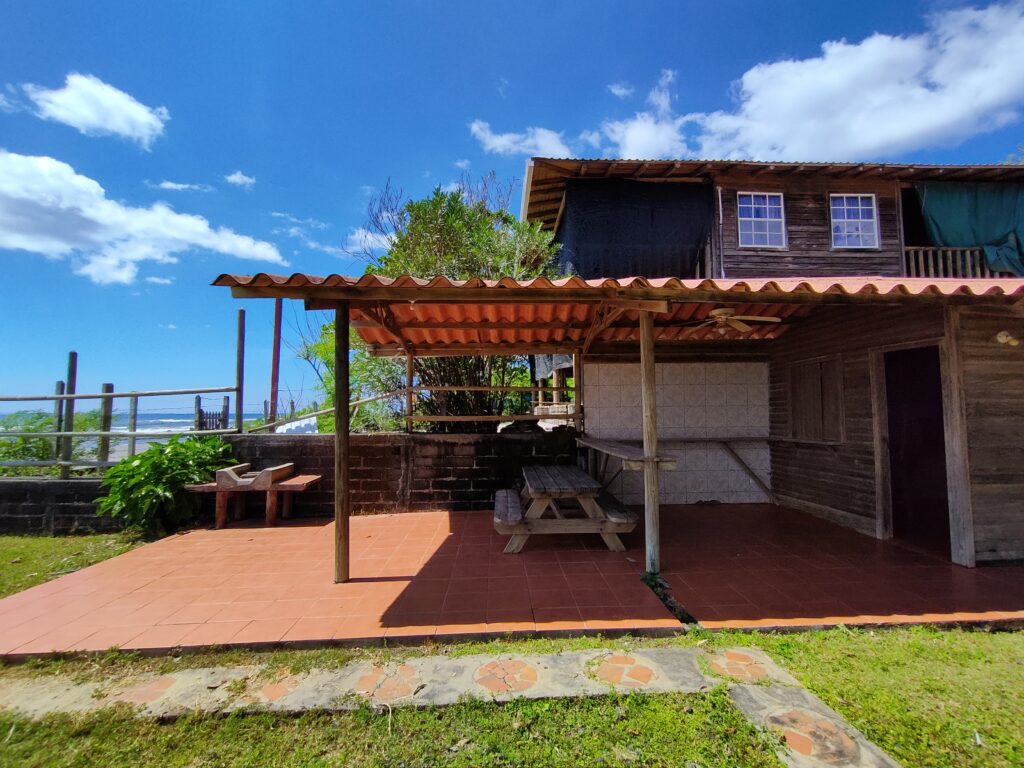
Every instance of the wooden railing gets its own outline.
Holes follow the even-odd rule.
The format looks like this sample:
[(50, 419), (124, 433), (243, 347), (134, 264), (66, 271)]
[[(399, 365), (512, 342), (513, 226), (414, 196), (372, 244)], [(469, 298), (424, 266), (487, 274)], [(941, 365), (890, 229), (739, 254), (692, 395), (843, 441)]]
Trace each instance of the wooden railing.
[(979, 278), (984, 279), (1013, 277), (1010, 273), (992, 271), (988, 268), (983, 250), (979, 247), (948, 248), (944, 247), (906, 247), (904, 255), (905, 276), (916, 278)]

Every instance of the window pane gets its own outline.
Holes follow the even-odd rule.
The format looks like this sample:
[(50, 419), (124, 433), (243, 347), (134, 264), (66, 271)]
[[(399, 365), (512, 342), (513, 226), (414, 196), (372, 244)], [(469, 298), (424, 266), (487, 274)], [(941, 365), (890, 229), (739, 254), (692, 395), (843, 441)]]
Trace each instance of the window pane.
[(769, 235), (769, 245), (776, 247), (782, 247), (784, 243), (783, 242), (783, 238), (780, 232), (774, 232)]
[(752, 204), (751, 195), (747, 194), (739, 194), (738, 197), (738, 204), (742, 206), (748, 206)]
[(753, 210), (751, 206), (747, 205), (741, 205), (739, 208), (739, 218), (751, 218)]

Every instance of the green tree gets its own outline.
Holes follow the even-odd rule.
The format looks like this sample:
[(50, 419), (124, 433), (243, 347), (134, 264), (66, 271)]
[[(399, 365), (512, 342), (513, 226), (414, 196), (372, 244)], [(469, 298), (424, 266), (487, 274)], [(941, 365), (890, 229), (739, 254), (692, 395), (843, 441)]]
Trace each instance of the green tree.
[[(390, 277), (405, 275), (420, 277), (444, 276), (454, 280), (474, 278), (495, 279), (503, 277), (522, 279), (553, 274), (556, 249), (552, 234), (542, 230), (539, 223), (519, 221), (506, 210), (514, 184), (498, 184), (492, 172), (474, 183), (465, 178), (453, 191), (436, 188), (430, 197), (411, 201), (389, 184), (369, 203), (368, 218), (369, 244), (358, 254), (368, 263), (367, 272)], [(508, 357), (482, 357), (416, 358), (415, 376), (423, 386), (524, 386), (529, 380), (525, 356)], [(404, 387), (405, 378), (404, 361), (373, 357), (354, 332), (351, 338), (350, 386), (354, 400)], [(503, 393), (475, 392), (425, 393), (417, 399), (417, 411), (424, 414), (495, 415), (507, 413), (516, 399)], [(334, 325), (330, 322), (323, 325), (317, 338), (301, 345), (298, 354), (315, 368), (329, 400), (333, 395), (333, 357)], [(363, 407), (354, 414), (353, 429), (397, 428), (401, 423), (402, 401), (394, 398)], [(435, 431), (477, 431), (496, 428), (494, 422), (464, 423), (439, 422)]]

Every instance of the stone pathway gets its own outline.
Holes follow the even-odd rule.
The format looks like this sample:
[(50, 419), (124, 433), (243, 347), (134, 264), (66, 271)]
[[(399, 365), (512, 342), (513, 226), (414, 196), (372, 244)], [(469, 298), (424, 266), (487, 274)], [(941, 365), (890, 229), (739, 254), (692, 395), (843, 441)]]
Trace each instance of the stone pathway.
[(149, 674), (110, 683), (76, 683), (58, 675), (0, 678), (0, 707), (35, 718), (54, 713), (86, 713), (118, 705), (133, 707), (140, 716), (172, 718), (194, 712), (225, 713), (247, 709), (288, 713), (353, 709), (367, 702), (380, 706), (445, 706), (468, 697), (494, 701), (599, 695), (612, 691), (653, 693), (705, 691), (725, 680), (735, 706), (757, 725), (782, 736), (780, 758), (793, 768), (812, 768), (816, 766), (891, 767), (898, 765), (757, 648), (742, 648), (710, 654), (694, 648), (660, 648), (637, 651), (598, 650), (539, 655), (426, 656), (388, 663), (355, 662), (336, 670), (320, 669), (302, 673), (243, 666), (189, 669), (163, 675)]

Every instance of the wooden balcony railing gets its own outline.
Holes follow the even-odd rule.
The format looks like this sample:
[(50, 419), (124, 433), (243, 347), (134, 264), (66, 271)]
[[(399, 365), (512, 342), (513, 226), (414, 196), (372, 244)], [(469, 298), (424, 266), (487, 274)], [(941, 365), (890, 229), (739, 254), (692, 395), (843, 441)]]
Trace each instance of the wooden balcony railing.
[(904, 255), (904, 268), (907, 277), (924, 278), (1009, 278), (1014, 276), (1004, 272), (995, 272), (990, 270), (980, 247), (967, 248), (927, 247), (906, 247)]

